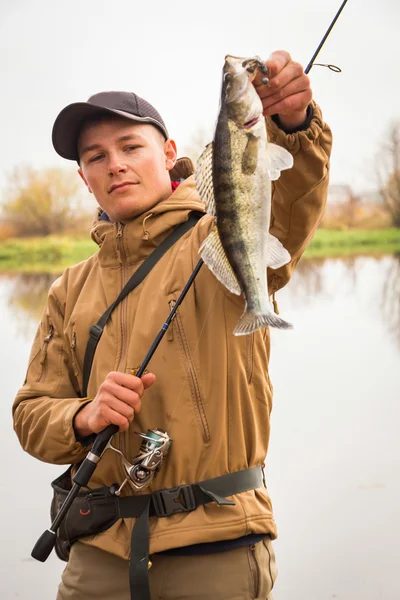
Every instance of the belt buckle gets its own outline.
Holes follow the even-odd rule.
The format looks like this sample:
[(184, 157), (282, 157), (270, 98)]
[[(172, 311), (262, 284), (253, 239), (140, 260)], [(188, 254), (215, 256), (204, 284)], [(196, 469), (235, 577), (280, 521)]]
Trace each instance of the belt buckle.
[(190, 512), (196, 509), (197, 505), (191, 485), (186, 484), (177, 487), (153, 492), (152, 496), (154, 509), (157, 516), (162, 517), (169, 516), (173, 514), (185, 512)]

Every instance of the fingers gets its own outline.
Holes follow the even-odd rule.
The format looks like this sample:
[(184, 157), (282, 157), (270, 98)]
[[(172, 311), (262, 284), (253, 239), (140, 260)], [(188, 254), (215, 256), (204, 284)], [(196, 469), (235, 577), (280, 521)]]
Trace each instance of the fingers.
[(271, 98), (262, 101), (263, 107), (263, 112), (264, 116), (269, 116), (275, 114), (284, 114), (294, 112), (305, 112), (307, 107), (312, 99), (312, 95), (311, 90), (304, 90), (298, 91), (292, 94), (284, 95), (282, 99), (279, 99), (279, 95), (271, 100)]
[(309, 77), (305, 74), (302, 65), (292, 60), (290, 54), (284, 51), (276, 51), (271, 56), (266, 63), (269, 75), (269, 80), (268, 84), (261, 84), (261, 77), (254, 84), (257, 92), (262, 102), (264, 116), (268, 116), (276, 114), (281, 115), (285, 115), (288, 120), (288, 126), (297, 124), (304, 120), (307, 108), (312, 99), (312, 94)]
[[(268, 71), (268, 79), (271, 80), (279, 74), (291, 61), (291, 57), (289, 53), (285, 51), (274, 51), (265, 63)], [(261, 81), (264, 75), (259, 72), (257, 72), (253, 82), (256, 88), (263, 85)]]
[(126, 431), (133, 420), (136, 412), (137, 414), (141, 409), (141, 399), (145, 389), (149, 388), (155, 381), (155, 376), (151, 373), (144, 375), (142, 379), (129, 374), (114, 371), (109, 373), (100, 387), (96, 396), (90, 405), (89, 426), (96, 434), (109, 424), (114, 424), (118, 426), (121, 431)]
[(289, 53), (280, 49), (279, 51), (274, 51), (266, 62), (266, 66), (268, 70), (268, 76), (270, 80), (277, 76), (286, 66), (293, 62)]
[(105, 381), (102, 388), (102, 400), (113, 398), (124, 403), (129, 406), (137, 412), (139, 412), (141, 408), (141, 394), (137, 393), (137, 392), (120, 385), (119, 385), (114, 381), (110, 379)]
[(156, 379), (155, 375), (151, 373), (148, 373), (142, 376), (142, 381), (144, 388), (145, 389), (149, 388), (154, 383)]
[(126, 431), (134, 419), (135, 414), (135, 410), (128, 404), (115, 398), (110, 397), (107, 402), (99, 405), (99, 409), (96, 416), (99, 422), (118, 425), (121, 431)]
[(304, 74), (303, 67), (298, 63), (291, 62), (277, 75), (269, 80), (269, 83), (258, 87), (257, 91), (261, 99), (280, 94), (288, 95), (294, 92), (291, 90), (301, 91), (310, 88), (310, 80), (308, 76)]

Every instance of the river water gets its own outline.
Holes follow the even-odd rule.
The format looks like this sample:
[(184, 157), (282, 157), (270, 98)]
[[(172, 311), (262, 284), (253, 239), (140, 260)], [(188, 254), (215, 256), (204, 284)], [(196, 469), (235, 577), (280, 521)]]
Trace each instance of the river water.
[[(400, 256), (302, 261), (289, 285), (277, 295), (281, 315), (295, 325), (293, 331), (272, 331), (271, 377), (275, 387), (271, 441), (267, 464), (267, 477), (280, 536), (275, 544), (279, 574), (275, 589), (275, 600), (400, 600), (400, 590), (398, 537), (400, 529), (399, 505), (400, 499)], [(12, 429), (11, 405), (17, 389), (23, 382), (31, 343), (52, 276), (4, 276), (0, 277), (1, 358), (3, 387), (3, 400), (0, 407), (2, 441), (1, 464), (1, 500), (2, 528), (0, 596), (2, 600), (54, 600), (63, 564), (53, 555), (43, 564), (32, 560), (30, 553), (37, 538), (49, 526), (50, 481), (60, 473), (60, 467), (41, 463), (23, 452)]]

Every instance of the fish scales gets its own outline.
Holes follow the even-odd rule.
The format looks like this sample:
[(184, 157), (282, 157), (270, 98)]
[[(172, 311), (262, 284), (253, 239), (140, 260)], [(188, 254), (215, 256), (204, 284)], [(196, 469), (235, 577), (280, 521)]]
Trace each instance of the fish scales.
[[(220, 148), (219, 152), (213, 152), (213, 179), (215, 197), (219, 199), (216, 203), (216, 212), (219, 235), (226, 254), (248, 303), (248, 308), (252, 310), (261, 310), (258, 288), (266, 284), (265, 269), (259, 267), (258, 262), (263, 259), (259, 249), (263, 246), (262, 233), (269, 230), (269, 222), (267, 202), (253, 202), (257, 195), (257, 188), (265, 187), (267, 193), (266, 182), (258, 180), (263, 178), (262, 169), (252, 168), (252, 178), (247, 173), (248, 169), (243, 169), (243, 158), (249, 153), (248, 144), (250, 136), (256, 139), (251, 133), (242, 133), (234, 123), (227, 118), (218, 122), (214, 139), (214, 147)], [(263, 223), (263, 227), (259, 228), (259, 219)], [(258, 277), (259, 270), (265, 277)], [(256, 147), (258, 156), (258, 140)], [(223, 186), (219, 185), (222, 178)], [(225, 166), (231, 164), (231, 169)], [(252, 268), (256, 264), (258, 269)]]

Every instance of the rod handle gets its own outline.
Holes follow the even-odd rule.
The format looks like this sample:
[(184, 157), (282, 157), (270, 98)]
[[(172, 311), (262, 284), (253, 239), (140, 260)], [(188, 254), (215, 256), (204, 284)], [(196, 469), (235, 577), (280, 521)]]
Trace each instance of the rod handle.
[(80, 487), (86, 487), (91, 477), (97, 466), (97, 462), (92, 462), (89, 458), (85, 458), (78, 470), (71, 480)]
[(110, 439), (113, 435), (119, 431), (119, 426), (112, 424), (103, 429), (100, 433), (98, 433), (92, 447), (92, 451), (90, 451), (100, 457), (104, 451), (107, 444)]
[(55, 546), (56, 536), (55, 532), (47, 529), (40, 537), (37, 541), (30, 555), (35, 559), (41, 562), (45, 562)]

